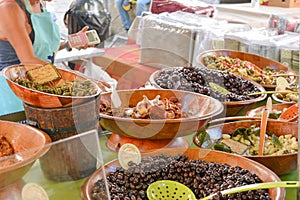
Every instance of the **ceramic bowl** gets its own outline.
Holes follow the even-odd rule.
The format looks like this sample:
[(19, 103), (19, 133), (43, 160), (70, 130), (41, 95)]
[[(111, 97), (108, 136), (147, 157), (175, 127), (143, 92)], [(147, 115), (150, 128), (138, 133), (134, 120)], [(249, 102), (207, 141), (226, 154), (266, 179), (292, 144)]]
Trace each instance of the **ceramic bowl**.
[[(123, 108), (134, 107), (142, 100), (144, 95), (148, 97), (148, 99), (153, 99), (159, 94), (161, 99), (173, 97), (178, 98), (182, 105), (182, 111), (191, 113), (188, 117), (175, 119), (142, 119), (124, 118), (110, 115), (100, 112), (100, 125), (106, 129), (122, 136), (140, 139), (171, 139), (175, 137), (180, 137), (191, 134), (202, 128), (213, 117), (219, 114), (223, 111), (223, 106), (221, 102), (213, 98), (203, 95), (195, 93), (183, 91), (173, 90), (147, 89), (143, 89), (139, 90), (120, 90), (116, 92), (120, 98)], [(105, 101), (111, 103), (111, 92), (102, 93), (100, 97), (100, 102)]]
[[(249, 170), (251, 173), (255, 173), (263, 182), (277, 182), (281, 180), (276, 174), (266, 167), (254, 161), (241, 156), (237, 156), (235, 155), (222, 152), (204, 149), (191, 148), (187, 149), (169, 148), (163, 148), (156, 151), (145, 154), (141, 156), (157, 155), (163, 154), (171, 156), (179, 155), (178, 154), (187, 156), (189, 159), (198, 160), (203, 160), (207, 162), (215, 162), (223, 164), (227, 164), (230, 166), (238, 166), (245, 169)], [(104, 172), (106, 176), (110, 173), (116, 171), (117, 167), (120, 167), (118, 160), (114, 160), (104, 165), (104, 168), (99, 169), (96, 171), (87, 179), (82, 187), (82, 196), (84, 200), (92, 200), (92, 191), (97, 180), (102, 179)], [(282, 188), (275, 188), (273, 189), (269, 189), (269, 194), (273, 200), (280, 200), (284, 199), (285, 195), (285, 190)]]
[(0, 120), (0, 137), (4, 136), (7, 140), (12, 146), (14, 150), (14, 154), (0, 158), (0, 187), (6, 186), (22, 178), (30, 169), (36, 160), (42, 156), (48, 151), (50, 147), (48, 145), (51, 141), (50, 137), (45, 133), (39, 130), (28, 125), (21, 124), (19, 123)]
[[(243, 101), (223, 102), (222, 103), (224, 106), (224, 112), (219, 116), (223, 117), (226, 116), (226, 117), (239, 115), (239, 113), (252, 108), (255, 104), (256, 103), (264, 100), (267, 96), (266, 94), (261, 94), (256, 98), (248, 100)], [(149, 81), (153, 87), (161, 89), (161, 88), (156, 82), (156, 80), (160, 75), (162, 71), (163, 70), (159, 70), (151, 74)], [(261, 92), (265, 92), (265, 90), (262, 86), (255, 82), (251, 81), (253, 85), (254, 84), (260, 91)], [(162, 69), (165, 70), (172, 70), (172, 68), (167, 68), (169, 69)]]
[[(97, 91), (94, 95), (84, 96), (69, 96), (57, 95), (43, 92), (25, 87), (15, 82), (14, 81), (14, 76), (13, 71), (20, 71), (22, 75), (28, 70), (36, 67), (40, 65), (15, 65), (4, 68), (3, 73), (10, 87), (15, 94), (24, 102), (30, 105), (41, 108), (56, 108), (67, 107), (77, 105), (89, 101), (98, 97), (101, 91), (98, 85), (94, 82), (92, 82), (93, 86), (95, 87)], [(71, 81), (75, 80), (82, 81), (89, 79), (83, 75), (70, 70), (57, 68), (58, 71), (61, 75), (63, 80), (67, 81)]]
[[(244, 52), (225, 49), (220, 49), (218, 50), (212, 50), (206, 51), (202, 53), (198, 56), (197, 61), (200, 65), (206, 67), (205, 65), (204, 58), (208, 56), (208, 55), (212, 55), (227, 56), (233, 58), (238, 58), (242, 60), (248, 61), (254, 64), (258, 67), (262, 69), (267, 68), (265, 67), (270, 66), (273, 70), (278, 71), (283, 70), (287, 73), (291, 74), (290, 79), (290, 83), (294, 83), (296, 80), (296, 76), (291, 76), (296, 74), (293, 70), (281, 63), (271, 59), (255, 54), (248, 53)], [(265, 89), (270, 90), (272, 90), (276, 88), (276, 84), (272, 85), (262, 85)]]
[[(297, 153), (292, 153), (288, 154), (272, 156), (244, 156), (258, 162), (264, 165), (279, 175), (286, 174), (294, 170), (296, 170), (297, 166)], [(210, 126), (206, 129), (211, 138), (217, 139), (222, 137), (222, 134), (231, 134), (238, 128), (243, 127), (248, 128), (252, 125), (260, 126), (260, 120), (247, 120), (243, 121), (238, 121), (226, 123)], [(267, 124), (267, 132), (275, 134), (277, 136), (291, 134), (298, 139), (298, 124), (296, 123), (286, 122), (274, 120), (269, 120)], [(202, 148), (202, 144), (198, 141), (198, 133), (194, 137), (194, 142), (198, 147)]]

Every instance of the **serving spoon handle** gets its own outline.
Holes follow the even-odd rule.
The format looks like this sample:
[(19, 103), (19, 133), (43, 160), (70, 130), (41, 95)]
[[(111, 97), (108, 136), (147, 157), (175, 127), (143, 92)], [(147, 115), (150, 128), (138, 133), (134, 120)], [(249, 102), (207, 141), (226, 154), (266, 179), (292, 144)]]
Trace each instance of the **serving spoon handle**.
[[(247, 185), (242, 186), (225, 190), (221, 191), (221, 194), (231, 194), (248, 191), (251, 190), (267, 189), (272, 188), (291, 188), (300, 187), (300, 181), (283, 181), (279, 182), (275, 182), (259, 183)], [(218, 194), (216, 193), (213, 194), (208, 196), (200, 199), (201, 200), (208, 200), (212, 198), (214, 196)]]

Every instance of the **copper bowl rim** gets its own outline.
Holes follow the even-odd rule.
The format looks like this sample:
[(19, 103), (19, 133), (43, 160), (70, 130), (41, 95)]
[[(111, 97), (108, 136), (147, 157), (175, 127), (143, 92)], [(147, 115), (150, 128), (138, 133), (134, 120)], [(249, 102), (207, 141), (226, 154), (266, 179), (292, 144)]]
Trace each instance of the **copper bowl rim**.
[[(223, 102), (222, 103), (226, 106), (233, 106), (242, 105), (246, 105), (250, 103), (258, 102), (264, 100), (267, 96), (267, 94), (261, 94), (260, 96), (254, 99), (247, 100), (243, 101)], [(162, 89), (159, 85), (156, 84), (155, 80), (161, 71), (166, 70), (170, 70), (176, 68), (184, 68), (182, 67), (168, 67), (170, 68), (161, 69), (163, 70), (158, 70), (152, 73), (150, 76), (149, 80), (150, 82), (154, 87)], [(246, 77), (242, 77), (242, 78), (247, 80), (251, 82), (254, 85), (259, 88), (260, 92), (264, 92), (266, 91), (263, 86), (255, 82), (245, 78)]]
[[(255, 158), (270, 158), (287, 157), (294, 156), (298, 155), (298, 152), (294, 152), (296, 153), (292, 153), (280, 155), (269, 155), (261, 156), (241, 155), (239, 156), (250, 158), (250, 159)], [(201, 146), (197, 138), (198, 133), (193, 136), (193, 140), (194, 144), (200, 148), (201, 148)], [(220, 124), (214, 125), (207, 128), (208, 129), (216, 128), (217, 127), (221, 126), (225, 124), (232, 124), (237, 122), (237, 121), (235, 122), (231, 122)], [(271, 121), (277, 123), (281, 123), (296, 124), (293, 122), (284, 122), (284, 121), (268, 119), (268, 121)], [(262, 120), (246, 120), (242, 122), (259, 122)]]
[[(217, 110), (213, 112), (197, 117), (192, 116), (192, 117), (173, 119), (142, 119), (124, 118), (108, 115), (100, 112), (100, 121), (101, 119), (102, 118), (112, 120), (116, 120), (125, 122), (140, 123), (155, 123), (153, 124), (162, 123), (171, 123), (188, 122), (198, 120), (204, 120), (209, 119), (213, 116), (217, 116), (223, 112), (224, 108), (223, 104), (218, 100), (213, 98), (212, 97), (197, 93), (189, 92), (190, 91), (176, 90), (169, 90), (167, 91), (181, 92), (179, 93), (191, 94), (195, 96), (201, 96), (211, 100), (214, 101), (216, 106), (217, 106)], [(157, 91), (162, 91), (165, 89), (147, 89), (144, 91), (150, 91), (148, 90)], [(117, 92), (130, 92), (135, 90), (117, 90)], [(112, 92), (104, 92), (103, 95), (105, 94), (109, 94)]]
[(13, 81), (6, 75), (9, 71), (11, 69), (15, 67), (34, 66), (39, 66), (41, 65), (33, 64), (21, 64), (19, 65), (12, 65), (4, 68), (3, 70), (3, 74), (7, 81), (8, 81), (14, 85), (15, 85), (25, 90), (27, 90), (31, 92), (39, 94), (46, 95), (50, 97), (54, 97), (70, 99), (88, 99), (99, 96), (101, 92), (101, 90), (97, 84), (93, 81), (83, 74), (80, 74), (74, 71), (69, 70), (57, 67), (57, 69), (68, 73), (71, 73), (77, 76), (86, 80), (90, 80), (94, 86), (96, 89), (97, 87), (97, 93), (92, 95), (80, 96), (67, 96), (52, 94), (44, 92), (42, 92), (38, 90), (36, 90), (20, 85), (17, 83)]
[[(13, 157), (17, 154), (23, 153), (24, 152), (34, 150), (34, 153), (29, 156), (27, 156), (24, 160), (20, 161), (17, 161), (17, 162), (0, 169), (0, 174), (2, 174), (9, 171), (14, 170), (20, 169), (20, 168), (25, 166), (33, 162), (47, 153), (50, 148), (50, 145), (52, 141), (49, 135), (42, 131), (38, 129), (28, 125), (22, 124), (18, 124), (18, 126), (23, 126), (32, 131), (39, 134), (44, 140), (43, 144), (42, 144), (31, 149), (27, 149), (24, 151), (17, 152), (17, 153), (10, 156), (8, 156), (1, 158), (0, 162)], [(5, 122), (6, 123), (15, 124), (15, 122), (6, 121), (0, 120), (0, 124)]]
[(289, 101), (285, 101), (280, 99), (275, 95), (277, 94), (273, 94), (271, 95), (273, 99), (277, 102), (281, 103), (282, 104), (294, 104), (298, 102), (291, 101), (287, 102)]
[[(292, 74), (291, 77), (293, 77), (293, 81), (290, 82), (290, 84), (295, 83), (297, 79), (293, 76), (293, 74), (296, 75), (296, 73), (291, 69), (279, 62), (270, 58), (265, 57), (260, 55), (246, 52), (233, 50), (225, 49), (219, 49), (217, 50), (211, 50), (205, 51), (201, 53), (197, 56), (197, 63), (204, 67), (207, 67), (203, 64), (205, 63), (200, 62), (200, 58), (207, 54), (218, 55), (218, 52), (226, 52), (239, 53), (243, 53), (245, 55), (249, 55), (263, 58), (268, 61), (273, 62), (277, 65), (282, 66), (284, 66), (288, 69), (286, 70)], [(264, 85), (262, 84), (261, 86), (268, 89), (275, 89), (276, 87), (276, 85)], [(251, 62), (250, 60), (249, 62)]]
[[(91, 199), (91, 195), (89, 192), (92, 182), (95, 178), (103, 178), (103, 170), (98, 169), (87, 179), (85, 181), (81, 188), (81, 193), (83, 197), (83, 199)], [(278, 175), (274, 172), (262, 164), (258, 162), (245, 157), (240, 156), (224, 152), (217, 151), (209, 149), (201, 149), (203, 150), (207, 153), (212, 152), (222, 155), (227, 155), (235, 157), (240, 157), (239, 159), (243, 160), (247, 160), (249, 162), (255, 164), (259, 168), (261, 168), (269, 172), (269, 174), (273, 176), (277, 181), (281, 181)], [(115, 168), (121, 166), (117, 158), (106, 163), (104, 166), (105, 175), (106, 175), (112, 171), (108, 171), (109, 167), (111, 166)], [(183, 152), (196, 150), (200, 151), (200, 149), (194, 148), (190, 148), (186, 149), (182, 148), (167, 148), (167, 150), (163, 150), (163, 152), (167, 152), (167, 154), (171, 151), (181, 153)], [(285, 196), (286, 192), (283, 188), (273, 188), (271, 189), (276, 189), (278, 192), (277, 197), (280, 197)], [(150, 152), (146, 152), (142, 153), (142, 156), (150, 156), (154, 153)], [(160, 152), (155, 150), (154, 155), (157, 155), (157, 152)], [(172, 153), (172, 155), (176, 155), (176, 153)], [(253, 173), (250, 169), (249, 172)]]

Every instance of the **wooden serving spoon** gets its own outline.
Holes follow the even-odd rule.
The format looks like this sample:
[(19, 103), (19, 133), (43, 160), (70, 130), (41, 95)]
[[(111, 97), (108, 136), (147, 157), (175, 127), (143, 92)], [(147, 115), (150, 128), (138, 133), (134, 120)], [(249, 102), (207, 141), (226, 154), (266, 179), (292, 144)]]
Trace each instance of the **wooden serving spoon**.
[(266, 107), (262, 112), (261, 117), (260, 133), (260, 137), (259, 150), (258, 155), (261, 156), (263, 155), (263, 152), (265, 140), (265, 136), (266, 132), (267, 124), (268, 119), (269, 111)]

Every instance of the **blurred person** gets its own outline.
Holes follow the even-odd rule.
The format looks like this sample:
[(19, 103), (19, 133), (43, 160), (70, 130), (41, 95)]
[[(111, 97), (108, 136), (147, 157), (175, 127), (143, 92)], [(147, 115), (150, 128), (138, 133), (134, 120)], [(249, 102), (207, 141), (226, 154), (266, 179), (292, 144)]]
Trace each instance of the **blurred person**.
[[(127, 31), (128, 31), (131, 25), (131, 20), (128, 11), (131, 9), (127, 6), (131, 6), (129, 0), (115, 0), (117, 7), (118, 11), (119, 11), (122, 23), (123, 28)], [(135, 15), (137, 16), (141, 16), (143, 12), (145, 12), (147, 9), (147, 4), (148, 4), (152, 1), (150, 0), (137, 0), (135, 6), (136, 11)]]
[[(23, 105), (21, 101), (11, 90), (2, 74), (2, 69), (8, 66), (20, 64), (42, 64), (53, 63), (55, 52), (60, 49), (65, 48), (71, 51), (71, 49), (67, 41), (61, 42), (60, 37), (59, 27), (53, 20), (53, 14), (52, 14), (46, 10), (44, 4), (38, 0), (0, 0), (0, 79), (0, 115), (3, 115), (23, 110)], [(80, 31), (85, 31), (90, 27), (85, 27)], [(87, 46), (86, 46), (77, 49), (87, 48)]]
[[(18, 64), (40, 64), (53, 63), (56, 51), (65, 48), (71, 51), (71, 49), (67, 41), (61, 42), (59, 27), (53, 20), (53, 15), (45, 9), (44, 2), (37, 0), (0, 0), (0, 24), (0, 70), (7, 66)], [(89, 27), (85, 27), (80, 31), (86, 31)]]

